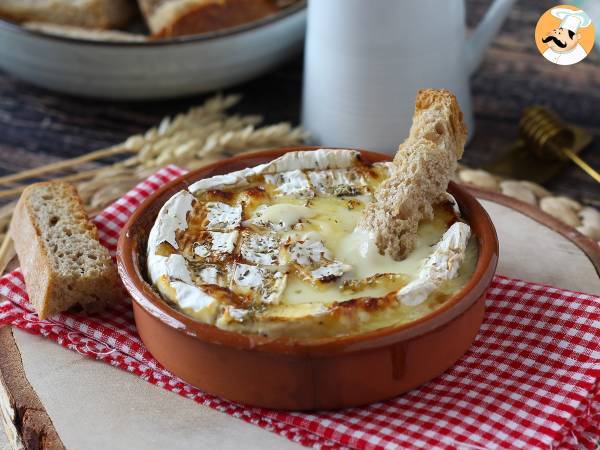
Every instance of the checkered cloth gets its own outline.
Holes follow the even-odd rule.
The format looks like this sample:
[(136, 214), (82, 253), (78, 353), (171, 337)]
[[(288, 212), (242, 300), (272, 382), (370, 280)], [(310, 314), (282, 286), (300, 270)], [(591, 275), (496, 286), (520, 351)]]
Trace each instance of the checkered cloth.
[[(513, 448), (540, 449), (565, 448), (594, 448), (599, 443), (600, 413), (599, 377), (600, 367), (600, 298), (497, 276), (487, 296), (485, 321), (473, 345), (464, 357), (445, 373), (432, 381), (397, 398), (365, 407), (332, 412), (290, 413), (242, 406), (207, 394), (175, 377), (161, 366), (145, 348), (137, 333), (128, 298), (103, 314), (92, 316), (70, 313), (59, 314), (50, 320), (40, 321), (28, 302), (22, 275), (18, 269), (0, 278), (0, 322), (49, 338), (70, 349), (128, 371), (158, 386), (306, 445), (318, 448), (444, 448), (477, 449)], [(95, 218), (104, 245), (114, 253), (119, 231), (135, 208), (157, 188), (184, 172), (172, 166), (157, 172)]]

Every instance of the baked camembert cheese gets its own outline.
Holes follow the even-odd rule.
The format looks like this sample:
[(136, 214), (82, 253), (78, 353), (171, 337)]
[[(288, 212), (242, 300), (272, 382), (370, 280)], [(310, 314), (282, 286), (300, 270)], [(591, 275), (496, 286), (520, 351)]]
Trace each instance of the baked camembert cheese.
[(223, 329), (272, 337), (316, 338), (353, 334), (412, 321), (436, 309), (463, 286), (473, 273), (477, 257), (477, 249), (468, 224), (462, 220), (456, 202), (449, 194), (442, 195), (433, 206), (433, 218), (419, 222), (415, 248), (400, 262), (378, 250), (373, 232), (357, 226), (364, 209), (373, 199), (378, 187), (394, 170), (393, 163), (366, 164), (357, 151), (321, 149), (313, 151), (291, 152), (263, 165), (198, 181), (172, 197), (162, 208), (150, 233), (147, 249), (147, 267), (150, 280), (166, 301), (186, 315)]

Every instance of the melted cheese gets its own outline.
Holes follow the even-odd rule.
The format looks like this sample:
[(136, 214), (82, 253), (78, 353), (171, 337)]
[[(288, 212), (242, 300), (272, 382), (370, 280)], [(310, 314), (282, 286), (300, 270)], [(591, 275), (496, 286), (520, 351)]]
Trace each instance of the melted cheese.
[(309, 219), (315, 216), (316, 212), (305, 206), (286, 203), (269, 205), (262, 205), (253, 212), (251, 218), (245, 223), (253, 224), (275, 230), (289, 230), (298, 223), (303, 220)]
[[(432, 255), (436, 243), (441, 240), (446, 230), (447, 213), (438, 208), (434, 221), (421, 225), (419, 229), (416, 248), (405, 260), (397, 261), (386, 255), (380, 255), (372, 237), (362, 230), (355, 229), (362, 208), (347, 209), (342, 200), (329, 198), (311, 200), (314, 215), (309, 224), (303, 226), (304, 231), (315, 230), (330, 253), (327, 258), (337, 260), (351, 269), (343, 272), (343, 277), (338, 281), (320, 286), (314, 286), (296, 277), (289, 278), (283, 301), (296, 304), (308, 302), (331, 303), (335, 301), (343, 301), (352, 299), (358, 296), (379, 297), (403, 287), (404, 283), (403, 279), (388, 279), (366, 287), (358, 292), (344, 291), (342, 286), (349, 281), (365, 279), (380, 274), (405, 274), (411, 279), (416, 278), (428, 257)], [(475, 258), (470, 258), (468, 262), (470, 269), (474, 266)], [(309, 260), (304, 260), (300, 262), (307, 265)], [(303, 237), (299, 232), (296, 236)]]
[[(469, 237), (469, 226), (458, 221), (448, 229), (459, 213), (452, 198), (448, 206), (434, 206), (434, 221), (420, 224), (416, 248), (404, 261), (396, 261), (378, 252), (371, 235), (355, 228), (365, 206), (372, 198), (372, 194), (391, 169), (390, 163), (376, 164), (367, 169), (357, 161), (357, 152), (338, 150), (320, 150), (287, 154), (270, 163), (237, 172), (200, 181), (190, 186), (190, 192), (182, 191), (167, 202), (160, 212), (148, 241), (148, 273), (159, 291), (189, 315), (224, 328), (237, 326), (263, 334), (282, 333), (330, 314), (340, 303), (361, 298), (385, 298), (391, 301), (388, 311), (367, 320), (371, 315), (364, 312), (354, 318), (360, 322), (339, 322), (350, 329), (365, 330), (413, 319), (433, 309), (463, 285), (473, 272), (477, 257), (476, 245)], [(207, 189), (228, 189), (227, 195), (214, 191), (204, 194)]]
[(395, 274), (402, 273), (415, 276), (424, 260), (432, 251), (431, 246), (440, 239), (444, 231), (443, 223), (427, 223), (420, 227), (414, 251), (405, 260), (397, 261), (388, 256), (380, 254), (375, 243), (373, 236), (362, 230), (357, 229), (341, 238), (336, 247), (336, 253), (341, 259), (354, 267), (353, 277), (357, 279), (366, 278), (378, 274)]

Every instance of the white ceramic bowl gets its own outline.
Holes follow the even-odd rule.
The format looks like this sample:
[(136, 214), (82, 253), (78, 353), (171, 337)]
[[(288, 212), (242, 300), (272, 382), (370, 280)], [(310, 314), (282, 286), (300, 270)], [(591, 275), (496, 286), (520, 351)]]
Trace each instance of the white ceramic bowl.
[(137, 42), (95, 41), (58, 36), (30, 30), (10, 22), (0, 20), (0, 67), (9, 73), (37, 85), (61, 92), (82, 96), (109, 99), (153, 99), (174, 97), (220, 89), (245, 81), (266, 72), (287, 59), (301, 49), (306, 25), (305, 2), (301, 2), (276, 14), (242, 26), (211, 33), (162, 40)]

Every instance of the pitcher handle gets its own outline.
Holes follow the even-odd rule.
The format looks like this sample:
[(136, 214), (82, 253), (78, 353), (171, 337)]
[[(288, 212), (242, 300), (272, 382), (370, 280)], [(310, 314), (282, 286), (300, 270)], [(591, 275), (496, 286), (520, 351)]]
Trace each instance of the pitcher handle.
[(470, 75), (478, 68), (483, 58), (485, 51), (498, 31), (516, 0), (495, 0), (486, 13), (476, 28), (467, 40), (466, 57), (467, 67)]

